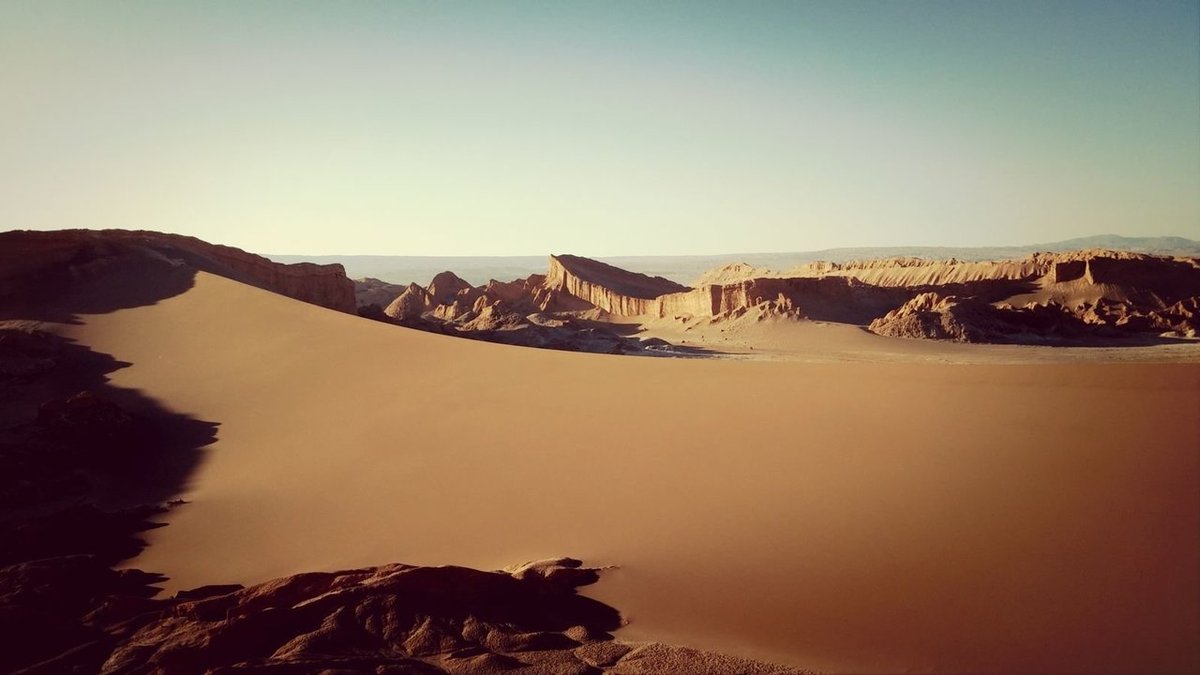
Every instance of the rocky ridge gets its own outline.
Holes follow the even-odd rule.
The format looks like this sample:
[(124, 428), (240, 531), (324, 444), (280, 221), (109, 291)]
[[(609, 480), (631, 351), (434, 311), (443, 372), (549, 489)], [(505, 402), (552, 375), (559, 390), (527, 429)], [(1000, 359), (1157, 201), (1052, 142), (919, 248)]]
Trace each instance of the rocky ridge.
[(579, 560), (564, 558), (523, 564), (503, 571), (488, 572), (459, 567), (416, 567), (398, 564), (328, 573), (305, 573), (241, 589), (199, 589), (159, 604), (123, 623), (121, 639), (101, 667), (100, 673), (227, 673), (268, 670), (318, 672), (334, 669), (362, 672), (453, 673), (611, 673), (696, 672), (701, 665), (707, 673), (799, 673), (793, 669), (655, 643), (629, 643), (615, 640), (609, 632), (620, 627), (621, 619), (614, 609), (576, 594), (575, 588), (598, 580), (598, 570), (582, 567)]
[(545, 283), (546, 287), (585, 301), (598, 308), (617, 316), (635, 316), (653, 314), (656, 310), (656, 299), (663, 295), (687, 291), (687, 287), (669, 280), (626, 271), (604, 263), (573, 255), (551, 255)]
[(386, 282), (375, 278), (368, 277), (353, 280), (356, 306), (359, 310), (374, 305), (381, 310), (405, 290), (405, 286)]
[(0, 232), (0, 305), (54, 297), (66, 292), (71, 285), (92, 283), (101, 277), (110, 278), (155, 265), (179, 278), (188, 271), (201, 270), (239, 281), (306, 302), (349, 313), (356, 312), (355, 288), (340, 264), (319, 265), (311, 263), (282, 264), (232, 247), (211, 244), (192, 237), (146, 231), (104, 230), (63, 230), (50, 232), (30, 231)]
[(703, 278), (721, 281), (687, 288), (664, 279), (626, 272), (612, 266), (576, 256), (559, 255), (550, 257), (548, 274), (473, 287), (447, 271), (426, 287), (410, 285), (383, 310), (390, 320), (429, 330), (515, 344), (620, 353), (680, 353), (667, 344), (651, 344), (619, 335), (610, 327), (653, 319), (721, 321), (744, 316), (751, 309), (763, 318), (836, 322), (865, 326), (879, 335), (973, 342), (1018, 342), (1055, 343), (1146, 334), (1196, 337), (1196, 307), (1200, 300), (1200, 261), (1117, 251), (1089, 250), (1064, 253), (1036, 253), (1019, 260), (989, 262), (903, 258), (812, 264), (789, 275), (770, 274), (738, 279), (739, 274), (763, 274), (763, 270), (740, 264), (719, 268)]
[(973, 297), (947, 292), (924, 292), (900, 307), (872, 321), (868, 329), (881, 335), (975, 342), (1045, 342), (1144, 335), (1195, 338), (1200, 330), (1195, 308), (1200, 304), (1200, 260), (1111, 251), (1082, 251), (1063, 254), (1036, 254), (1010, 268), (997, 268), (1000, 276), (1020, 269), (1028, 276), (1012, 278), (1025, 287), (1013, 286), (1014, 293), (1002, 299)]
[(1077, 338), (1084, 334), (1085, 325), (1076, 317), (1057, 306), (1037, 305), (1019, 309), (1008, 306), (999, 308), (978, 299), (939, 295), (934, 291), (920, 294), (900, 307), (870, 322), (869, 331), (883, 336), (930, 339), (976, 343), (1035, 342)]
[[(627, 297), (604, 289), (595, 281), (579, 281), (553, 256), (550, 275), (535, 275), (509, 282), (493, 280), (475, 288), (449, 271), (438, 274), (425, 288), (411, 283), (383, 309), (381, 319), (421, 330), (516, 345), (577, 351), (644, 354), (689, 353), (682, 349), (673, 349), (665, 341), (624, 336), (610, 321), (610, 312), (564, 289), (590, 289), (591, 297), (605, 298), (619, 306), (628, 306)], [(651, 287), (659, 282), (639, 279), (621, 285), (623, 289), (638, 293), (638, 283)], [(579, 259), (568, 255), (568, 265)]]

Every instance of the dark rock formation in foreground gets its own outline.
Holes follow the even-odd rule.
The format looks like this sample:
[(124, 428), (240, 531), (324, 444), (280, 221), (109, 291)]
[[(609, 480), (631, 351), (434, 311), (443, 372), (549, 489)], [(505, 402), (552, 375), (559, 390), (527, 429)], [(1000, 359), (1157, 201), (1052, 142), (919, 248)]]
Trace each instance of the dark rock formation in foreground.
[[(135, 570), (113, 571), (89, 556), (72, 556), (0, 566), (0, 626), (13, 641), (0, 666), (17, 673), (97, 672), (106, 674), (299, 673), (476, 673), (631, 674), (672, 673), (783, 674), (805, 672), (679, 646), (618, 641), (609, 633), (622, 625), (617, 610), (577, 594), (576, 587), (597, 581), (597, 571), (568, 558), (528, 563), (506, 571), (485, 572), (461, 567), (417, 567), (399, 564), (353, 570), (297, 574), (250, 587), (215, 586), (183, 591), (168, 599), (149, 598), (156, 577)], [(30, 654), (46, 657), (27, 663)]]

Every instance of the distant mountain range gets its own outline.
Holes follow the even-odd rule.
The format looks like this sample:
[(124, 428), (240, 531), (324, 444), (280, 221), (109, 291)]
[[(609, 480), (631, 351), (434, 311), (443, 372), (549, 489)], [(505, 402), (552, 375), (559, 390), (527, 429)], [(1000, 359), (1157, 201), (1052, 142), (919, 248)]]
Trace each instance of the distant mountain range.
[[(596, 258), (612, 265), (628, 270), (666, 278), (684, 284), (691, 284), (706, 271), (735, 262), (744, 262), (757, 267), (787, 269), (818, 260), (841, 262), (858, 259), (904, 256), (941, 259), (978, 260), (1018, 258), (1037, 251), (1060, 252), (1080, 249), (1097, 248), (1176, 256), (1200, 256), (1200, 241), (1179, 237), (1127, 237), (1116, 235), (1098, 235), (1048, 243), (1017, 246), (989, 247), (933, 247), (927, 246), (838, 248), (792, 253), (750, 253), (703, 256), (620, 256)], [(374, 278), (396, 284), (427, 283), (439, 272), (451, 270), (473, 285), (480, 285), (490, 280), (509, 281), (545, 271), (549, 252), (542, 256), (426, 256), (338, 255), (331, 256), (269, 255), (272, 260), (286, 262), (342, 263), (351, 278)]]

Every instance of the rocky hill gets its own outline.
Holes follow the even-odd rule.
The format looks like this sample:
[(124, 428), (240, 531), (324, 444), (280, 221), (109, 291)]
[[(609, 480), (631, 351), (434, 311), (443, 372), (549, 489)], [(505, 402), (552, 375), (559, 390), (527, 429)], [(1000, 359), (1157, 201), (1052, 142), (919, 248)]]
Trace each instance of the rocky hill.
[(106, 279), (106, 284), (124, 283), (126, 292), (135, 293), (145, 290), (136, 288), (138, 275), (154, 274), (186, 287), (194, 270), (200, 270), (229, 278), (303, 301), (349, 313), (356, 312), (355, 290), (340, 264), (320, 265), (309, 263), (282, 264), (232, 247), (211, 244), (192, 237), (144, 231), (106, 230), (63, 230), (59, 231), (13, 231), (0, 233), (0, 304), (25, 304), (62, 296), (75, 288)]
[(386, 306), (395, 298), (405, 290), (405, 285), (394, 284), (370, 277), (353, 280), (356, 305), (359, 309), (374, 305), (381, 309)]
[(1192, 258), (1177, 258), (1119, 251), (1085, 250), (1062, 253), (1034, 253), (1020, 259), (996, 261), (929, 260), (907, 257), (855, 261), (813, 263), (783, 275), (747, 265), (724, 265), (701, 278), (711, 281), (692, 288), (577, 256), (551, 255), (547, 274), (475, 287), (450, 272), (439, 273), (425, 288), (412, 283), (390, 303), (384, 312), (391, 320), (428, 330), (525, 345), (626, 353), (673, 353), (670, 345), (644, 343), (618, 334), (614, 327), (658, 319), (720, 322), (754, 310), (756, 316), (793, 320), (806, 319), (866, 326), (879, 335), (974, 342), (1025, 342), (1048, 343), (1120, 338), (1127, 335), (1192, 337), (1197, 334), (1196, 307), (1200, 302), (1200, 262)]
[(792, 278), (755, 278), (718, 285), (710, 285), (683, 292), (661, 296), (652, 304), (653, 314), (661, 318), (676, 317), (705, 317), (714, 318), (769, 303), (782, 307), (797, 309), (807, 318), (825, 321), (862, 324), (906, 301), (912, 294), (903, 289), (887, 288), (861, 283), (853, 279), (834, 278), (826, 279)]

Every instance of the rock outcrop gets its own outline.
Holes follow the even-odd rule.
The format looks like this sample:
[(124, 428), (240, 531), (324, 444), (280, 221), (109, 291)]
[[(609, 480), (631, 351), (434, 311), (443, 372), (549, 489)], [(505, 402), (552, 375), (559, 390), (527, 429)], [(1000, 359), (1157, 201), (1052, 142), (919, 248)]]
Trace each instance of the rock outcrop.
[(797, 309), (806, 317), (817, 320), (863, 324), (909, 299), (913, 294), (904, 289), (882, 288), (843, 278), (757, 278), (723, 285), (713, 285), (658, 297), (652, 305), (652, 314), (659, 317), (717, 317), (768, 302), (785, 302), (790, 309)]
[[(7, 626), (6, 637), (22, 636), (28, 641), (10, 644), (0, 662), (13, 671), (32, 673), (96, 672), (108, 675), (167, 673), (191, 675), (251, 672), (379, 672), (480, 675), (511, 671), (576, 674), (691, 672), (799, 675), (805, 671), (667, 644), (623, 642), (610, 634), (624, 623), (615, 609), (576, 594), (576, 587), (597, 581), (597, 571), (569, 558), (541, 561), (492, 572), (459, 567), (421, 567), (399, 564), (334, 572), (303, 573), (253, 586), (223, 585), (183, 591), (168, 599), (150, 598), (157, 576), (133, 570), (114, 572), (88, 556), (68, 556), (0, 566), (0, 625), (17, 618), (24, 623)], [(46, 657), (32, 663), (26, 657), (33, 654)]]
[[(522, 346), (589, 352), (658, 355), (685, 354), (695, 350), (677, 349), (661, 340), (643, 339), (621, 335), (604, 320), (610, 313), (564, 289), (569, 286), (579, 288), (577, 284), (563, 282), (565, 271), (559, 266), (558, 282), (545, 275), (534, 275), (508, 282), (493, 280), (476, 288), (450, 272), (439, 273), (425, 288), (411, 284), (382, 311), (387, 320), (409, 327), (456, 336)], [(617, 271), (623, 274), (638, 277), (621, 288), (640, 293), (657, 283), (653, 278)], [(588, 263), (577, 263), (585, 259), (574, 259), (580, 268), (590, 268)], [(641, 302), (652, 303), (652, 299), (640, 298)]]
[(403, 292), (388, 304), (384, 310), (384, 314), (390, 318), (402, 320), (417, 318), (432, 304), (430, 294), (423, 288), (414, 283), (406, 287)]
[(472, 285), (450, 271), (445, 271), (436, 275), (426, 288), (428, 295), (433, 306), (450, 304), (460, 292), (472, 289)]
[(938, 260), (904, 257), (850, 261), (842, 263), (819, 261), (793, 269), (784, 276), (793, 277), (821, 277), (836, 276), (854, 278), (862, 282), (878, 286), (915, 288), (967, 284), (983, 281), (1014, 281), (1032, 279), (1044, 276), (1053, 264), (1053, 254), (1034, 254), (1024, 259), (993, 261), (962, 261), (954, 259)]
[[(1089, 334), (1085, 323), (1061, 305), (1043, 305), (1031, 304), (1023, 309), (1006, 306), (998, 307), (977, 299), (942, 295), (931, 292), (920, 294), (900, 307), (871, 322), (868, 330), (883, 336), (944, 340), (969, 343), (1054, 342), (1081, 338)], [(1114, 333), (1106, 332), (1099, 335), (1110, 338)]]
[(112, 279), (134, 268), (143, 269), (155, 266), (165, 269), (203, 270), (303, 301), (349, 313), (356, 312), (354, 284), (349, 280), (340, 264), (320, 265), (309, 263), (282, 264), (232, 247), (211, 244), (192, 237), (144, 231), (106, 230), (64, 230), (51, 232), (15, 231), (0, 233), (0, 302), (16, 302), (24, 298), (61, 295), (73, 284), (88, 284), (102, 277)]
[[(1124, 252), (1079, 251), (1066, 253), (1037, 253), (1020, 260), (989, 262), (933, 261), (909, 258), (811, 264), (787, 277), (743, 264), (727, 265), (704, 278), (720, 281), (687, 288), (665, 279), (627, 272), (604, 263), (570, 255), (551, 255), (548, 274), (472, 287), (451, 272), (439, 274), (428, 287), (409, 286), (384, 312), (392, 320), (429, 330), (515, 344), (592, 351), (646, 353), (647, 344), (619, 336), (606, 327), (626, 319), (741, 320), (751, 312), (759, 319), (807, 319), (865, 326), (882, 335), (976, 342), (1065, 341), (1146, 333), (1189, 337), (1198, 333), (1195, 305), (1200, 294), (1200, 262)], [(766, 274), (740, 279), (743, 274)]]
[[(355, 313), (357, 307), (353, 283), (346, 275), (345, 269), (339, 264), (322, 265), (311, 263), (282, 264), (232, 247), (212, 245), (211, 252), (217, 260), (229, 266), (253, 285), (306, 302), (349, 313)], [(187, 243), (206, 253), (203, 241), (186, 238), (192, 240)]]
[(406, 287), (402, 285), (389, 283), (378, 279), (368, 277), (363, 279), (353, 280), (357, 307), (361, 308), (373, 305), (383, 308), (388, 306), (399, 294), (403, 293)]
[(632, 316), (651, 315), (655, 313), (655, 301), (659, 296), (686, 291), (687, 287), (661, 277), (653, 277), (628, 271), (600, 262), (572, 255), (552, 255), (545, 284), (548, 288), (562, 292), (583, 300), (598, 308), (617, 316)]
[(1079, 317), (1085, 324), (1129, 332), (1158, 333), (1164, 336), (1194, 338), (1200, 335), (1200, 298), (1192, 297), (1158, 309), (1139, 306), (1127, 300), (1110, 300), (1102, 297), (1095, 302), (1084, 303), (1075, 308), (1073, 314)]
[(794, 277), (822, 277), (835, 276), (850, 277), (871, 285), (919, 289), (930, 289), (935, 287), (968, 286), (982, 282), (1025, 281), (1044, 285), (1079, 281), (1089, 284), (1111, 284), (1148, 288), (1165, 289), (1196, 284), (1196, 259), (1167, 257), (1121, 251), (1091, 249), (1058, 253), (1034, 253), (1020, 259), (992, 261), (933, 260), (907, 257), (865, 260), (842, 263), (816, 262), (795, 269), (783, 276)]
[(730, 284), (757, 278), (776, 277), (784, 276), (770, 268), (754, 266), (744, 262), (738, 262), (725, 265), (705, 272), (696, 280), (694, 287), (699, 288), (709, 286)]
[(960, 342), (991, 342), (1003, 337), (1005, 325), (998, 317), (999, 311), (990, 305), (979, 301), (929, 292), (920, 294), (900, 307), (871, 322), (868, 329), (872, 332), (883, 336), (945, 340)]

